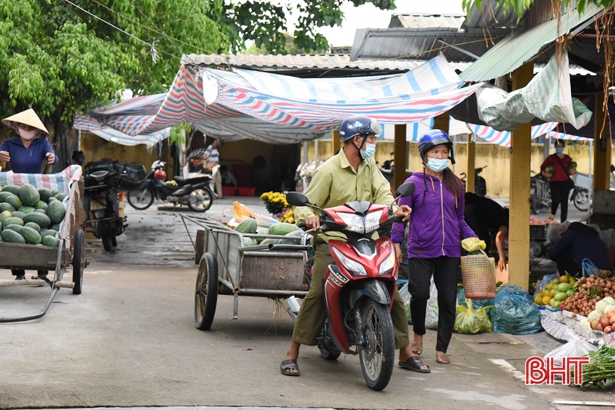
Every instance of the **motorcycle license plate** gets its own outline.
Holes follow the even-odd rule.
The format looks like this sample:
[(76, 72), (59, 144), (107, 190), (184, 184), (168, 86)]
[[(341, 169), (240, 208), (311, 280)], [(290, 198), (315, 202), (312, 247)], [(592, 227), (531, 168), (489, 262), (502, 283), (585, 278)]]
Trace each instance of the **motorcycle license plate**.
[(106, 208), (106, 202), (103, 198), (103, 200), (92, 200), (90, 204), (90, 209), (93, 210), (102, 210)]

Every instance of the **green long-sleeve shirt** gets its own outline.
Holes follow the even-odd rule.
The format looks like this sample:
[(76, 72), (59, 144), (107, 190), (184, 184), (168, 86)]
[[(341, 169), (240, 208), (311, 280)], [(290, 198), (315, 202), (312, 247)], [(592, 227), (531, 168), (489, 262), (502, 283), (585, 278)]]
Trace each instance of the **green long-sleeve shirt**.
[[(351, 166), (342, 148), (339, 153), (332, 157), (316, 170), (308, 188), (304, 193), (312, 204), (322, 208), (327, 208), (341, 205), (348, 202), (359, 200), (369, 201), (375, 204), (390, 205), (394, 199), (391, 193), (389, 183), (379, 170), (373, 158), (361, 161), (357, 171)], [(311, 207), (295, 207), (294, 212), (296, 224), (303, 221), (309, 216), (316, 215)], [(328, 241), (326, 235), (319, 235), (323, 240)], [(332, 232), (327, 235), (332, 236), (337, 233)]]

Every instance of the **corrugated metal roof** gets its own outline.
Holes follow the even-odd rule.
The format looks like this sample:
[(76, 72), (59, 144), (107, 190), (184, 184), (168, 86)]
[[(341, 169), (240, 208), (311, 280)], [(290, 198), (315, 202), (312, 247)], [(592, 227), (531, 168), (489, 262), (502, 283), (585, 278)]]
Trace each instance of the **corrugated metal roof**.
[(472, 4), (469, 16), (462, 25), (463, 28), (469, 28), (467, 29), (477, 28), (481, 29), (486, 27), (490, 29), (495, 28), (513, 28), (517, 27), (517, 15), (512, 8), (499, 5), (493, 0), (484, 0), (482, 3), (482, 11), (479, 11), (475, 3)]
[(351, 61), (349, 55), (312, 54), (306, 55), (220, 55), (216, 54), (208, 55), (202, 55), (190, 54), (182, 56), (181, 64), (188, 65), (226, 65), (236, 67), (264, 69), (270, 68), (293, 69), (309, 68), (322, 69), (339, 69), (348, 68), (372, 70), (376, 69), (389, 70), (411, 70), (426, 62), (423, 60), (373, 60)]
[(588, 4), (585, 10), (581, 15), (575, 10), (564, 15), (559, 19), (553, 19), (530, 29), (514, 33), (498, 43), (467, 69), (459, 76), (466, 81), (486, 81), (510, 73), (536, 55), (544, 45), (552, 42), (560, 36), (567, 33), (583, 22), (591, 18), (603, 9), (593, 4)]
[(409, 58), (431, 59), (440, 53), (444, 54), (448, 61), (467, 62), (473, 62), (484, 53), (498, 41), (504, 38), (509, 34), (511, 30), (490, 30), (490, 36), (486, 36), (482, 30), (469, 32), (452, 28), (438, 28), (428, 29), (406, 28), (380, 29), (365, 28), (357, 30), (350, 56), (351, 61), (370, 58), (374, 59)]
[(461, 14), (407, 14), (404, 13), (400, 14), (392, 14), (389, 28), (403, 27), (406, 28), (450, 28), (459, 29), (465, 20), (465, 15)]

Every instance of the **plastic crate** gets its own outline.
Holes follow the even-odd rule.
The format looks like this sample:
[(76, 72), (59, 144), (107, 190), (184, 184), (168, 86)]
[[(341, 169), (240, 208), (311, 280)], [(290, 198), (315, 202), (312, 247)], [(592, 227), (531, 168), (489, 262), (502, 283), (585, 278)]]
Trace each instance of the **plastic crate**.
[(541, 240), (543, 241), (547, 239), (547, 233), (548, 225), (530, 225), (530, 239), (533, 240)]

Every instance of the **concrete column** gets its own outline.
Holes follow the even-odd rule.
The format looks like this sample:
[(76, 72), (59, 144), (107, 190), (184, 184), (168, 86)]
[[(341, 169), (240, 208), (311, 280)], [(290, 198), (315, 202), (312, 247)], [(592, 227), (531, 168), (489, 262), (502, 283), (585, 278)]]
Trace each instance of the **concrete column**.
[[(529, 284), (529, 268), (530, 264), (529, 255), (529, 228), (530, 208), (529, 204), (530, 188), (531, 133), (531, 123), (522, 125), (512, 132), (511, 144), (512, 152), (510, 162), (510, 208), (508, 261), (509, 259), (509, 275), (508, 282), (528, 290)], [(513, 90), (517, 90), (526, 86), (533, 77), (533, 61), (523, 65), (513, 72)]]
[(434, 121), (433, 128), (441, 130), (447, 133), (448, 135), (449, 131), (449, 121), (450, 121), (448, 112), (446, 112), (434, 117)]
[(472, 134), (468, 134), (467, 145), (467, 164), (466, 187), (466, 192), (475, 192), (475, 175), (474, 171), (475, 167), (475, 159), (476, 143), (472, 139)]
[(608, 190), (610, 187), (610, 171), (612, 144), (610, 137), (608, 127), (603, 127), (605, 114), (603, 105), (604, 101), (604, 93), (596, 94), (596, 100), (594, 114), (594, 123), (595, 127), (594, 134), (594, 159), (593, 163), (594, 175), (594, 191), (599, 190)]
[(396, 124), (394, 130), (394, 159), (393, 182), (393, 192), (406, 180), (406, 172), (408, 159), (407, 150), (406, 134), (407, 130), (406, 124)]
[(339, 137), (339, 131), (340, 130), (336, 129), (332, 131), (332, 142), (331, 147), (332, 145), (332, 151), (331, 156), (332, 156), (336, 155), (339, 151), (341, 146), (341, 143)]

